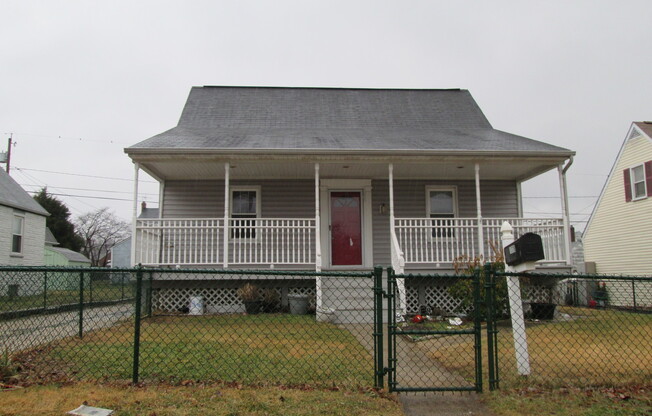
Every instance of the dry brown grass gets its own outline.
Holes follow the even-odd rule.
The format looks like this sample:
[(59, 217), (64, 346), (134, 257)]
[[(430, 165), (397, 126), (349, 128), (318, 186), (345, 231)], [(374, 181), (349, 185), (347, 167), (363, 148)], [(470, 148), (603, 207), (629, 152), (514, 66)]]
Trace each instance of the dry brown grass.
[[(511, 328), (501, 328), (498, 336), (499, 372), (502, 387), (518, 386), (524, 383), (548, 386), (597, 386), (628, 385), (648, 382), (652, 377), (652, 316), (622, 312), (576, 308), (563, 308), (564, 313), (569, 313), (576, 319), (566, 322), (531, 324), (527, 328), (528, 347), (530, 356), (531, 374), (526, 381), (517, 375), (514, 354), (514, 343)], [(456, 351), (472, 349), (471, 340), (459, 345), (444, 347), (431, 352), (431, 356), (444, 364), (448, 369), (459, 372), (468, 378), (473, 377), (473, 356), (462, 357)], [(483, 348), (483, 372), (486, 379), (488, 374), (486, 348)]]
[(399, 404), (394, 401), (380, 396), (373, 391), (351, 392), (339, 392), (318, 390), (308, 391), (273, 388), (262, 388), (252, 389), (235, 386), (193, 386), (179, 387), (161, 386), (142, 388), (83, 384), (62, 387), (52, 386), (41, 386), (0, 393), (0, 415), (32, 415), (36, 414), (46, 416), (62, 415), (86, 402), (90, 406), (113, 409), (121, 416), (139, 415), (179, 416), (205, 414), (210, 415), (230, 414), (235, 415), (281, 415), (290, 416), (320, 414), (325, 415), (344, 415), (351, 416), (372, 414), (394, 416), (402, 415)]

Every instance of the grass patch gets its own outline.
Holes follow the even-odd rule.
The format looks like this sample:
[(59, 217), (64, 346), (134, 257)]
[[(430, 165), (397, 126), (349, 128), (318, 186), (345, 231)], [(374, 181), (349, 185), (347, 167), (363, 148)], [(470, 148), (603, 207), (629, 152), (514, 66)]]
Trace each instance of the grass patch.
[[(49, 308), (63, 305), (78, 304), (80, 299), (79, 292), (79, 284), (77, 280), (76, 285), (71, 285), (72, 287), (66, 290), (56, 290), (50, 287), (46, 293), (42, 293), (34, 295), (13, 297), (5, 296), (0, 296), (0, 312), (5, 312), (25, 310), (40, 308)], [(132, 297), (133, 287), (126, 281), (124, 288), (121, 284), (115, 285), (105, 281), (93, 282), (90, 288), (87, 281), (84, 293), (84, 303), (101, 302), (128, 299)]]
[[(373, 359), (371, 353), (364, 348), (349, 331), (328, 323), (316, 322), (314, 316), (264, 314), (258, 315), (176, 316), (160, 317), (144, 320), (141, 329), (140, 360), (140, 379), (144, 381), (165, 381), (174, 384), (189, 380), (240, 382), (244, 384), (333, 387), (354, 388), (371, 386), (373, 382)], [(66, 377), (76, 380), (131, 380), (133, 353), (133, 324), (125, 323), (109, 329), (92, 332), (82, 339), (68, 338), (25, 360), (40, 374), (48, 374), (54, 369), (65, 373)]]
[(37, 386), (16, 391), (2, 392), (2, 405), (0, 409), (0, 415), (62, 415), (85, 402), (90, 406), (106, 408), (116, 410), (115, 414), (121, 416), (140, 416), (144, 415), (169, 416), (173, 415), (178, 416), (203, 414), (210, 415), (276, 415), (291, 416), (320, 414), (349, 416), (362, 415), (377, 415), (398, 416), (403, 414), (398, 403), (392, 400), (379, 396), (373, 391), (360, 392), (314, 391), (291, 390), (270, 387), (253, 389), (221, 386), (199, 386), (177, 387), (161, 386), (140, 388), (112, 386), (98, 386), (87, 383), (61, 387), (57, 385)]
[[(527, 333), (532, 373), (526, 380), (516, 374), (513, 339), (511, 328), (501, 328), (498, 336), (499, 372), (502, 388), (510, 388), (525, 385), (535, 385), (551, 387), (568, 386), (619, 386), (643, 383), (652, 378), (652, 316), (619, 311), (582, 308), (562, 307), (560, 312), (572, 316), (570, 321), (530, 324), (527, 329)], [(458, 372), (470, 380), (474, 377), (474, 364), (471, 356), (463, 360), (455, 351), (466, 348), (472, 348), (472, 340), (461, 344), (432, 351), (431, 355), (451, 370)], [(488, 376), (486, 348), (483, 348), (484, 378)]]
[(576, 416), (649, 416), (652, 412), (652, 391), (650, 386), (627, 389), (571, 389), (565, 388), (548, 391), (542, 391), (534, 389), (508, 390), (489, 393), (485, 397), (485, 401), (492, 412), (497, 416), (543, 415)]

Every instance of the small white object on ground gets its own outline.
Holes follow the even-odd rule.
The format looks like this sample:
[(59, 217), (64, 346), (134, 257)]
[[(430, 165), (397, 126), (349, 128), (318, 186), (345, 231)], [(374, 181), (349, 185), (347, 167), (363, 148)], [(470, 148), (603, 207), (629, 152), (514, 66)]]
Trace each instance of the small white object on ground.
[(111, 416), (114, 412), (113, 410), (94, 407), (90, 406), (82, 405), (76, 409), (66, 412), (71, 415), (80, 416)]
[(462, 320), (458, 317), (454, 318), (450, 318), (449, 320), (449, 324), (451, 325), (458, 326), (462, 325)]

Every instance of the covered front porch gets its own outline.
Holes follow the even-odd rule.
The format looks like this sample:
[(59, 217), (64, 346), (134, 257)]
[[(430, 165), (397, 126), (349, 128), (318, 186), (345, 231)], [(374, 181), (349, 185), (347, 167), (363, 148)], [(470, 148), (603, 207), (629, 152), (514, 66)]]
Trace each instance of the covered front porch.
[[(349, 157), (336, 160), (332, 156), (306, 157), (236, 156), (219, 159), (195, 155), (182, 160), (153, 156), (135, 162), (134, 215), (132, 262), (149, 266), (227, 268), (267, 268), (307, 270), (366, 270), (376, 265), (393, 266), (397, 271), (450, 269), (455, 260), (463, 256), (490, 260), (500, 248), (500, 227), (505, 220), (511, 224), (517, 237), (527, 232), (541, 234), (546, 256), (544, 264), (569, 267), (570, 263), (569, 245), (570, 237), (565, 185), (565, 168), (559, 158), (516, 159), (496, 158), (477, 160), (459, 157)], [(551, 169), (558, 170), (563, 215), (558, 218), (524, 218), (521, 206), (520, 183)], [(141, 168), (160, 182), (159, 218), (137, 218), (139, 173)]]

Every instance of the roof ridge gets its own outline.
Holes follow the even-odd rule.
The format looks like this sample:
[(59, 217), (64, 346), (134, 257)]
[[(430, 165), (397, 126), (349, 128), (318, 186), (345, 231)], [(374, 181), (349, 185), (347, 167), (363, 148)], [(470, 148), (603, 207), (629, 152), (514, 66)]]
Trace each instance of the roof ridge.
[(367, 91), (468, 91), (467, 89), (457, 88), (399, 88), (377, 87), (351, 87), (307, 86), (267, 86), (247, 85), (243, 86), (239, 85), (205, 85), (201, 86), (194, 86), (191, 88), (248, 88), (255, 89), (253, 88), (266, 89), (309, 89), (332, 90), (349, 90), (353, 91), (358, 90)]

